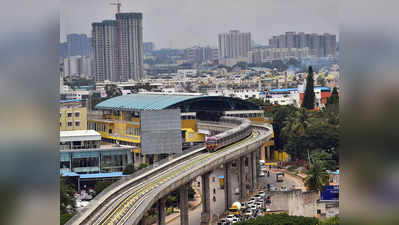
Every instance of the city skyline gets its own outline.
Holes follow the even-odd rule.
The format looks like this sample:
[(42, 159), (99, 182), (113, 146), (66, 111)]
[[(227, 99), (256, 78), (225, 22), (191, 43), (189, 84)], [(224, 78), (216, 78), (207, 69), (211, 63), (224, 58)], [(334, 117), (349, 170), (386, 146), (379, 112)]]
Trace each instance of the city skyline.
[[(138, 1), (134, 3), (122, 1), (122, 12), (143, 12), (143, 36), (145, 42), (154, 42), (158, 49), (165, 48), (186, 48), (196, 45), (217, 47), (218, 33), (224, 33), (235, 29), (245, 32), (251, 32), (252, 38), (256, 43), (265, 45), (272, 36), (289, 31), (312, 33), (329, 33), (336, 34), (338, 39), (338, 10), (336, 2), (330, 1), (321, 3), (313, 0), (305, 2), (299, 1), (282, 2), (278, 1), (256, 3), (252, 0), (246, 2), (245, 8), (241, 3), (231, 2), (224, 0), (216, 2), (207, 0), (203, 1), (174, 1), (162, 2), (158, 0), (148, 0), (151, 1)], [(90, 35), (91, 23), (114, 18), (115, 8), (110, 5), (111, 1), (95, 1), (91, 0), (81, 1), (72, 0), (63, 1), (61, 11), (60, 42), (64, 42), (68, 33), (82, 33)], [(174, 8), (177, 4), (181, 8)], [(223, 15), (219, 14), (223, 8)], [(92, 6), (96, 6), (95, 11)], [(168, 26), (165, 24), (173, 24)]]

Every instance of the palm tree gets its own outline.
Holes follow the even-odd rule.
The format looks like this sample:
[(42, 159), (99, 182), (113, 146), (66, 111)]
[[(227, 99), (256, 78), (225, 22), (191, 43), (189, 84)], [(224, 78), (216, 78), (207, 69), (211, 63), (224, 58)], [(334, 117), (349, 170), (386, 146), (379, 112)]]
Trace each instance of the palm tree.
[(307, 176), (305, 179), (305, 186), (311, 191), (323, 191), (324, 186), (328, 184), (329, 180), (329, 176), (325, 168), (322, 163), (318, 160), (315, 160), (310, 166), (309, 170), (307, 172)]

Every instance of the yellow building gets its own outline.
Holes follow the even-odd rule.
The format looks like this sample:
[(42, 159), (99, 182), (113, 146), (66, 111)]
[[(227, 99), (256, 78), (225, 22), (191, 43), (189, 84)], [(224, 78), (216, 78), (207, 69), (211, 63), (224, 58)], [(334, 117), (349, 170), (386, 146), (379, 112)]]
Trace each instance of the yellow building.
[[(133, 94), (121, 96), (109, 99), (98, 104), (95, 108), (102, 112), (97, 115), (90, 115), (88, 121), (88, 129), (93, 129), (100, 133), (103, 141), (112, 142), (117, 142), (121, 144), (134, 145), (138, 147), (134, 152), (141, 153), (142, 120), (143, 112), (148, 111), (158, 111), (174, 109), (180, 109), (181, 123), (181, 132), (183, 144), (191, 144), (197, 142), (205, 142), (205, 134), (199, 133), (197, 125), (197, 118), (208, 111), (228, 112), (235, 116), (247, 118), (257, 122), (264, 122), (263, 115), (263, 111), (253, 104), (240, 99), (218, 96), (206, 96), (191, 94), (181, 94), (177, 95), (169, 94)], [(240, 111), (238, 113), (233, 111)]]
[(61, 106), (60, 109), (60, 131), (84, 130), (87, 130), (87, 110), (85, 107), (69, 105), (70, 106)]

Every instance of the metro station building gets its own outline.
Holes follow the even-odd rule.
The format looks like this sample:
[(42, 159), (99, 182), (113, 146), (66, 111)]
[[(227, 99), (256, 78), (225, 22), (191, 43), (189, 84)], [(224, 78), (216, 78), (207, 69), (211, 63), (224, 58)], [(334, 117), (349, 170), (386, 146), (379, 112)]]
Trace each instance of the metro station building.
[[(151, 163), (165, 157), (169, 154), (182, 152), (182, 147), (205, 141), (206, 132), (201, 131), (198, 127), (197, 120), (212, 120), (223, 115), (247, 118), (255, 122), (264, 123), (264, 112), (255, 104), (236, 98), (217, 96), (208, 96), (183, 94), (178, 95), (147, 93), (145, 94), (132, 94), (115, 97), (104, 101), (96, 105), (97, 113), (88, 115), (88, 128), (96, 131), (100, 134), (103, 141), (124, 145), (135, 146), (133, 150), (133, 160)], [(162, 145), (155, 145), (155, 142), (162, 142)]]

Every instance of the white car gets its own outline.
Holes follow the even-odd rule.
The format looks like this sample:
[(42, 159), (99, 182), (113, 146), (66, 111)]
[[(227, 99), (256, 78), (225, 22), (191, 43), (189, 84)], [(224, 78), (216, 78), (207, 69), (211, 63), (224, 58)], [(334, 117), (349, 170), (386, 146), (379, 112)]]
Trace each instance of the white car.
[(221, 224), (228, 224), (228, 223), (227, 219), (223, 218), (219, 221)]
[(255, 206), (254, 204), (251, 208), (251, 211), (254, 212), (257, 210), (256, 204)]
[(252, 216), (252, 214), (253, 214), (251, 209), (247, 209), (249, 210), (246, 210), (244, 215), (247, 216)]
[(263, 171), (259, 173), (259, 177), (264, 177), (265, 175), (265, 173)]
[(237, 218), (232, 218), (234, 219), (230, 222), (233, 224), (240, 222), (241, 221)]
[(257, 209), (261, 209), (262, 208), (262, 204), (260, 203), (256, 203), (256, 207)]
[(259, 195), (263, 198), (266, 196), (264, 191), (259, 191), (258, 195)]
[(226, 217), (227, 221), (232, 222), (234, 218), (237, 218), (233, 215), (229, 215)]
[(254, 196), (255, 200), (257, 201), (261, 201), (262, 200), (262, 196), (261, 196), (258, 194)]
[(287, 187), (283, 186), (280, 187), (281, 191), (288, 191)]

